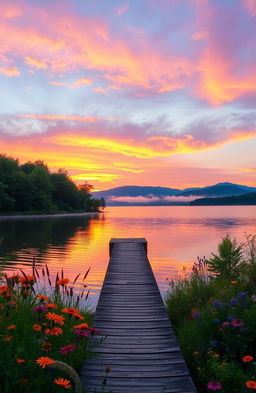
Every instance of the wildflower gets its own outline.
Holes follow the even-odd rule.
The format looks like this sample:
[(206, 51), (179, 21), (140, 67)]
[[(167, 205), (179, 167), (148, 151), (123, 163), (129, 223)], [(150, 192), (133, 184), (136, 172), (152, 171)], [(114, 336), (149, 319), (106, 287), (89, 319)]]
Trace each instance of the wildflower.
[(42, 351), (47, 352), (51, 350), (52, 348), (52, 344), (50, 342), (46, 342), (42, 344), (41, 347)]
[(37, 331), (41, 331), (42, 327), (40, 326), (42, 325), (36, 324), (33, 325), (33, 330)]
[(48, 312), (46, 315), (46, 318), (51, 321), (58, 324), (63, 325), (64, 325), (64, 323), (65, 317), (63, 315), (59, 315), (55, 313)]
[(237, 296), (239, 299), (243, 299), (247, 297), (248, 297), (248, 292), (241, 292), (237, 294)]
[(29, 380), (26, 378), (21, 378), (20, 381), (22, 384), (28, 383)]
[(8, 336), (3, 338), (2, 337), (2, 341), (6, 342), (10, 342), (13, 338), (12, 336)]
[(200, 326), (204, 326), (205, 324), (205, 322), (200, 322)]
[(25, 363), (25, 360), (24, 359), (16, 358), (16, 362), (19, 364)]
[(69, 380), (62, 378), (57, 378), (59, 379), (54, 379), (54, 383), (63, 387), (67, 389), (70, 388), (71, 388), (70, 380)]
[(237, 281), (231, 281), (231, 284), (237, 284)]
[(238, 302), (239, 301), (235, 298), (231, 298), (230, 303), (230, 304), (232, 307), (237, 306)]
[(70, 352), (72, 352), (76, 349), (76, 345), (72, 344), (70, 344), (63, 347), (59, 347), (61, 348), (59, 349), (61, 353), (61, 354), (66, 355)]
[(221, 356), (219, 354), (215, 352), (213, 355), (214, 358), (219, 358)]
[(85, 330), (79, 329), (75, 329), (75, 332), (78, 336), (89, 337), (89, 333), (84, 331)]
[(40, 314), (47, 311), (48, 310), (47, 307), (46, 307), (43, 305), (38, 305), (34, 307), (33, 310), (33, 311), (38, 313), (39, 314)]
[(248, 363), (254, 360), (253, 356), (247, 355), (242, 358), (243, 363)]
[(195, 356), (198, 356), (200, 353), (197, 351), (193, 352), (194, 357)]
[(50, 298), (44, 295), (37, 295), (36, 297), (41, 300), (44, 301), (48, 301), (49, 299)]
[(220, 308), (222, 306), (222, 302), (218, 300), (215, 300), (213, 304), (216, 309)]
[(220, 383), (218, 382), (209, 382), (207, 385), (208, 389), (216, 391), (214, 390), (218, 390), (222, 389), (222, 387)]
[(77, 319), (82, 320), (85, 318), (80, 314), (80, 313), (76, 313), (72, 315)]
[(218, 342), (216, 341), (218, 340), (210, 340), (210, 345), (215, 346), (216, 346)]
[(5, 285), (4, 286), (0, 286), (0, 294), (1, 294), (5, 297), (10, 297), (11, 295), (11, 288), (9, 286)]
[(251, 300), (254, 302), (256, 302), (256, 295), (255, 294), (251, 296)]
[(61, 311), (64, 313), (70, 314), (72, 315), (77, 313), (81, 313), (80, 312), (79, 310), (72, 307), (68, 308), (63, 308)]
[(52, 335), (57, 336), (62, 334), (63, 332), (64, 331), (60, 328), (58, 327), (54, 327), (51, 329), (47, 328), (47, 330), (46, 328), (44, 332), (47, 336), (48, 334)]
[(256, 382), (254, 381), (253, 381), (249, 380), (251, 381), (246, 381), (246, 387), (250, 389), (256, 389)]
[(219, 323), (221, 321), (218, 319), (213, 319), (214, 324), (215, 323)]
[(43, 368), (44, 368), (49, 365), (54, 363), (54, 360), (52, 358), (46, 357), (41, 357), (37, 359), (36, 362), (38, 364)]
[(225, 320), (222, 324), (222, 327), (226, 327), (230, 325), (230, 323), (226, 321)]
[(244, 325), (244, 323), (238, 319), (235, 319), (231, 321), (231, 325), (235, 327), (243, 327)]
[(84, 322), (85, 323), (82, 323), (73, 327), (76, 329), (81, 329), (86, 328), (84, 329), (89, 329), (89, 325), (88, 324)]
[(231, 315), (227, 316), (228, 321), (229, 320), (231, 320), (235, 317), (232, 315)]
[(111, 366), (107, 366), (105, 369), (106, 374), (107, 374), (111, 371), (112, 367)]
[(62, 286), (66, 285), (71, 281), (67, 278), (61, 278), (63, 279), (59, 279), (56, 283), (58, 285), (62, 285)]
[(14, 324), (10, 325), (5, 329), (9, 330), (12, 330), (16, 328), (16, 325)]
[(53, 303), (46, 303), (45, 306), (52, 309), (55, 308), (57, 308), (57, 305)]

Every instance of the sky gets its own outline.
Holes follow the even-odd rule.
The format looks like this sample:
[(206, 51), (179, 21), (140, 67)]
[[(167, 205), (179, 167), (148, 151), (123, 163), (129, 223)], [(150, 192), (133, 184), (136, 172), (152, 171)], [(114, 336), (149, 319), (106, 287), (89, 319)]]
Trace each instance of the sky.
[(41, 159), (46, 162), (52, 172), (64, 167), (76, 183), (88, 181), (97, 191), (126, 185), (146, 185), (179, 188), (203, 186), (225, 181), (256, 186), (256, 0), (33, 0), (0, 0), (0, 152), (19, 159), (20, 163)]

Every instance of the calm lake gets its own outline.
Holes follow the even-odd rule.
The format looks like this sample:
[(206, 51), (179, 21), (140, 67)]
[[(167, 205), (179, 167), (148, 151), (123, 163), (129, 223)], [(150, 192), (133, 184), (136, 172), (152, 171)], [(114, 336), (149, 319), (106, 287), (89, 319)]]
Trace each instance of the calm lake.
[(34, 256), (39, 270), (47, 263), (52, 275), (64, 268), (65, 277), (72, 279), (79, 273), (83, 274), (90, 267), (90, 272), (87, 278), (87, 284), (90, 289), (89, 303), (92, 307), (96, 305), (108, 262), (108, 248), (109, 240), (113, 237), (145, 237), (148, 242), (148, 256), (163, 296), (168, 288), (167, 280), (185, 267), (189, 270), (198, 256), (210, 256), (212, 252), (216, 252), (218, 243), (227, 233), (241, 241), (245, 240), (244, 233), (255, 233), (256, 227), (256, 211), (255, 206), (213, 206), (209, 207), (195, 206), (162, 206), (160, 207), (108, 207), (104, 213), (76, 216), (61, 217), (19, 218), (0, 218), (0, 235), (3, 239), (0, 250), (0, 262), (6, 270), (18, 271), (19, 267), (31, 273), (31, 264)]

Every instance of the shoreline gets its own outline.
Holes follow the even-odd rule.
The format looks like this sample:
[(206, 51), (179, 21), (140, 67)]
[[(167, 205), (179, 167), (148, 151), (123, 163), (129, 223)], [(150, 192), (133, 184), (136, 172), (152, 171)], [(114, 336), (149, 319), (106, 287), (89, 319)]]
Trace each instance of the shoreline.
[(20, 214), (14, 215), (16, 214), (10, 215), (0, 215), (0, 220), (3, 219), (10, 219), (15, 218), (13, 219), (20, 218), (45, 218), (66, 217), (81, 216), (85, 216), (105, 213), (103, 211), (100, 211), (96, 212), (70, 213), (66, 213), (46, 214)]

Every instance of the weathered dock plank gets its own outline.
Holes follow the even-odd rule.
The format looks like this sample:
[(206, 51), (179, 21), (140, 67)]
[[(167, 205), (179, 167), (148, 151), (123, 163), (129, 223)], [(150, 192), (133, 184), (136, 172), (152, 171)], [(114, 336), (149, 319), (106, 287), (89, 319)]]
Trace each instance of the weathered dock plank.
[[(193, 384), (176, 338), (167, 315), (156, 281), (147, 257), (147, 243), (145, 239), (136, 238), (130, 239), (112, 239), (109, 244), (110, 260), (104, 281), (94, 319), (93, 327), (101, 331), (100, 335), (95, 335), (96, 339), (106, 335), (106, 339), (93, 349), (97, 356), (85, 361), (81, 370), (81, 380), (86, 391), (92, 393), (97, 389), (102, 389), (103, 380), (105, 384), (104, 391), (115, 393), (197, 393)], [(112, 367), (106, 379), (106, 367)]]

